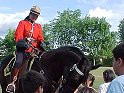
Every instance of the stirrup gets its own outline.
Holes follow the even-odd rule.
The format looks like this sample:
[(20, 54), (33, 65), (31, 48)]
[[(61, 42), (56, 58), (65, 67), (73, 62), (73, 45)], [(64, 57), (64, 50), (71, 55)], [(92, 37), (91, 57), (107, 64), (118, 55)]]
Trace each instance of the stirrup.
[[(6, 92), (13, 93), (15, 93), (15, 87), (16, 89), (15, 84), (11, 83), (9, 84), (8, 85), (6, 89)], [(12, 87), (13, 87), (13, 88), (12, 89)]]
[[(16, 88), (14, 83), (16, 82), (17, 78), (17, 77), (16, 75), (13, 79), (13, 82), (9, 84), (8, 85), (6, 89), (6, 92), (13, 93), (15, 93)], [(12, 87), (13, 87), (13, 88), (12, 89)]]

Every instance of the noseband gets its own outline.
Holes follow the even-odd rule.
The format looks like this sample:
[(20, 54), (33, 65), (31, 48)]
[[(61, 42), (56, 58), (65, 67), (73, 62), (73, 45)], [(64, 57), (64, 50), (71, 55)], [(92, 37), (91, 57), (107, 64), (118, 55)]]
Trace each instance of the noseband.
[(75, 70), (80, 76), (84, 76), (84, 74), (77, 66), (77, 64), (75, 64), (68, 70), (70, 71), (66, 73), (68, 74), (63, 74), (61, 78), (61, 80), (59, 86), (56, 91), (55, 93), (62, 93), (63, 89), (64, 85), (65, 86), (69, 89), (71, 90), (69, 91), (73, 91), (74, 89), (67, 85), (66, 86), (66, 81), (69, 76), (71, 72)]
[(79, 75), (84, 76), (84, 74), (77, 66), (77, 64), (74, 64), (69, 70), (69, 72), (65, 75), (64, 76), (63, 75), (65, 82), (71, 72), (75, 70)]
[(79, 75), (84, 76), (84, 74), (79, 68), (78, 70), (77, 64), (74, 64), (72, 68), (71, 67), (70, 72), (74, 70), (75, 70)]

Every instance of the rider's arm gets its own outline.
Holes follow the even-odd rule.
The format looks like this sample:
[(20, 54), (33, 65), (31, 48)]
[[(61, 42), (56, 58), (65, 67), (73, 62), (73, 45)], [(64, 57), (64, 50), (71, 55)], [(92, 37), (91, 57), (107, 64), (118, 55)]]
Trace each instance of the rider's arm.
[(17, 42), (21, 39), (23, 39), (24, 26), (24, 25), (23, 21), (20, 21), (14, 35), (15, 39), (16, 43)]
[(38, 35), (38, 41), (41, 41), (43, 44), (44, 40), (42, 28), (40, 24), (38, 24), (38, 32), (39, 30)]

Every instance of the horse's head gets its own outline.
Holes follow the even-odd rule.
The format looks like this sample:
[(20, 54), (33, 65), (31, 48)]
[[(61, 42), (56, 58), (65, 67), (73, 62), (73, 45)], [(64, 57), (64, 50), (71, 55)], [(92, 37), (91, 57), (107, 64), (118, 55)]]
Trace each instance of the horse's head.
[(65, 69), (63, 76), (62, 86), (63, 90), (63, 92), (61, 93), (73, 93), (75, 90), (80, 84), (85, 82), (87, 78), (89, 72), (91, 68), (91, 65), (89, 61), (85, 55), (83, 55), (79, 62), (75, 64), (74, 64), (71, 66)]

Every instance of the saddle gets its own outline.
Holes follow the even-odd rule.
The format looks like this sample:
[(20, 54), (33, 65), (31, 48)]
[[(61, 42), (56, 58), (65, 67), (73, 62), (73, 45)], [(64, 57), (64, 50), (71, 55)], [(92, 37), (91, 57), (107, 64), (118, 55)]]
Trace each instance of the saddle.
[[(28, 61), (30, 66), (29, 66), (28, 70), (30, 70), (34, 61), (35, 58), (38, 58), (38, 54), (40, 53), (40, 50), (36, 48), (34, 49), (33, 50), (31, 53), (25, 53), (24, 56), (25, 56), (23, 62), (23, 63)], [(10, 54), (14, 56), (11, 56), (10, 60), (7, 65), (4, 69), (4, 76), (7, 76), (11, 74), (11, 70), (13, 67), (15, 63), (16, 55), (14, 50), (13, 54)]]

